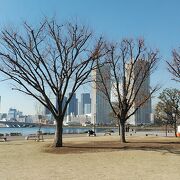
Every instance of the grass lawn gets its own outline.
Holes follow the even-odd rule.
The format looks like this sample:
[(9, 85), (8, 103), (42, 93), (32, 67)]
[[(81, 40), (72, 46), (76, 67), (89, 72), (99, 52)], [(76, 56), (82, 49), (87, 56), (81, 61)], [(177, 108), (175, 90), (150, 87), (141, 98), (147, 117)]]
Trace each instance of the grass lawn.
[(6, 180), (47, 180), (91, 180), (137, 180), (168, 180), (166, 179), (176, 180), (180, 180), (180, 138), (167, 137), (127, 137), (129, 143), (123, 144), (119, 144), (119, 136), (102, 136), (98, 137), (80, 137), (64, 138), (64, 148), (53, 148), (51, 145), (53, 141), (49, 139), (44, 142), (27, 141), (23, 140), (0, 142), (0, 179)]

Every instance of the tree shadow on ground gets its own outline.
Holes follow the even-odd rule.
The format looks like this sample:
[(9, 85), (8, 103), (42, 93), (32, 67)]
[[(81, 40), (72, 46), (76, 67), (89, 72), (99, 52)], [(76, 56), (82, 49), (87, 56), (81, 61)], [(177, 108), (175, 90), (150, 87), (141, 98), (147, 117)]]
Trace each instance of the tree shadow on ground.
[(43, 151), (48, 153), (65, 154), (84, 153), (104, 152), (124, 151), (138, 150), (145, 151), (150, 151), (161, 152), (164, 154), (169, 153), (173, 154), (180, 155), (180, 142), (160, 142), (162, 141), (154, 142), (145, 142), (147, 141), (141, 142), (130, 142), (121, 144), (120, 142), (116, 141), (91, 141), (93, 142), (81, 143), (64, 143), (64, 146), (60, 148), (56, 148), (51, 145), (47, 145), (44, 149)]

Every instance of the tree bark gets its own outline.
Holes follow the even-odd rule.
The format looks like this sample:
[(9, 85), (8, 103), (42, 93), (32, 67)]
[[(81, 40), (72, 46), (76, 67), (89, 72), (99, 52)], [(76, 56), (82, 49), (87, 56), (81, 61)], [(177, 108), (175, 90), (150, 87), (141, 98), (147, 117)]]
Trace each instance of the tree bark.
[(55, 147), (62, 147), (63, 146), (62, 141), (62, 136), (63, 130), (62, 126), (63, 122), (61, 119), (57, 119), (59, 120), (56, 120), (56, 129), (54, 143)]
[(176, 122), (175, 120), (174, 125), (175, 137), (177, 137), (177, 127)]
[(121, 128), (119, 120), (118, 121), (118, 125), (119, 135), (119, 137), (121, 133), (120, 132), (120, 128)]
[(126, 143), (125, 134), (125, 123), (123, 123), (125, 122), (121, 123), (121, 130), (120, 139), (121, 143)]

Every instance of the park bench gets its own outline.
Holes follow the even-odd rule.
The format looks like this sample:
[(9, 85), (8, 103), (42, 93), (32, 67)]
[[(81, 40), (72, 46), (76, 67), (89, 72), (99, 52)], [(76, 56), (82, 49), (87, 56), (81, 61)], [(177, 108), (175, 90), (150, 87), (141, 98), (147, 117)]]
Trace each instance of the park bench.
[(111, 132), (106, 132), (105, 131), (104, 136), (109, 135), (111, 135)]
[(11, 135), (9, 136), (22, 136), (22, 133), (14, 132), (9, 134)]
[(37, 133), (35, 134), (30, 134), (24, 138), (27, 140), (31, 140), (40, 141), (40, 140), (44, 141), (43, 135), (42, 131), (37, 131)]
[(150, 133), (146, 133), (145, 136), (150, 136), (148, 135), (153, 136), (159, 136), (156, 134)]
[(7, 139), (5, 135), (4, 134), (0, 134), (0, 139), (1, 139), (5, 142)]
[(110, 135), (115, 132), (112, 130), (107, 130), (106, 132), (105, 130), (104, 136), (109, 135)]

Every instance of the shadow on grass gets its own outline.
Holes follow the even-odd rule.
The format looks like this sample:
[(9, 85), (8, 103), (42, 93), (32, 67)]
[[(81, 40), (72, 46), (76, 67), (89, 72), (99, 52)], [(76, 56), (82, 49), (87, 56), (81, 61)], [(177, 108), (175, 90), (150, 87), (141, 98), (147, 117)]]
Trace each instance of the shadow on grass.
[(180, 143), (178, 142), (130, 142), (121, 144), (120, 142), (115, 141), (109, 142), (104, 141), (102, 142), (92, 142), (80, 144), (75, 144), (65, 143), (63, 147), (57, 148), (56, 148), (51, 145), (47, 145), (44, 149), (43, 151), (48, 153), (63, 154), (85, 153), (104, 152), (124, 151), (138, 150), (145, 151), (150, 151), (161, 152), (164, 154), (169, 153), (173, 154), (180, 155)]

